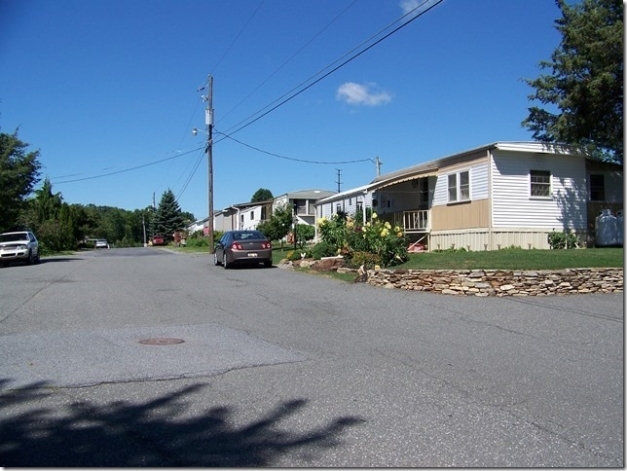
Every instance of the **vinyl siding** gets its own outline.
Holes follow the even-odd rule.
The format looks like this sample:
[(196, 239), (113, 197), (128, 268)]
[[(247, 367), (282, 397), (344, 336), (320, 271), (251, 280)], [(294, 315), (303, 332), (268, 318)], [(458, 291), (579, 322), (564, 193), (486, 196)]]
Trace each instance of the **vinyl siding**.
[[(333, 201), (317, 205), (316, 213), (316, 218), (323, 217), (329, 218), (338, 211), (335, 210), (339, 204), (343, 211), (350, 215), (355, 215), (357, 208), (357, 203), (362, 202), (364, 198), (363, 194), (348, 196)], [(365, 201), (366, 201), (365, 205), (367, 208), (371, 207), (372, 197), (372, 193), (367, 193)]]
[(431, 211), (431, 231), (440, 231), (487, 228), (489, 223), (489, 201), (485, 198), (481, 200), (476, 200), (464, 203), (447, 205), (434, 206)]
[[(588, 197), (585, 164), (583, 157), (512, 153), (498, 151), (493, 153), (492, 164), (492, 207), (493, 227), (543, 228), (548, 230), (575, 229), (582, 229), (586, 227)], [(551, 175), (551, 196), (547, 198), (530, 198), (530, 170), (550, 171)]]
[(460, 167), (452, 171), (443, 172), (437, 176), (433, 197), (433, 206), (449, 205), (448, 198), (448, 175), (452, 173), (457, 173), (461, 171), (469, 170), (470, 192), (470, 199), (473, 200), (487, 199), (489, 194), (488, 185), (488, 164), (484, 163), (470, 167)]

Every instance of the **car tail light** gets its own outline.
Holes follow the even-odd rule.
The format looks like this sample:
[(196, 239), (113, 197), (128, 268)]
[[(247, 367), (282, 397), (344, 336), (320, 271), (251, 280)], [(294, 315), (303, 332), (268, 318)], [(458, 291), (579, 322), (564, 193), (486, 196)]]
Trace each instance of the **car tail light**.
[(234, 250), (243, 250), (243, 248), (240, 243), (235, 242), (231, 245), (231, 249)]
[(262, 249), (271, 249), (272, 247), (271, 242), (262, 242)]

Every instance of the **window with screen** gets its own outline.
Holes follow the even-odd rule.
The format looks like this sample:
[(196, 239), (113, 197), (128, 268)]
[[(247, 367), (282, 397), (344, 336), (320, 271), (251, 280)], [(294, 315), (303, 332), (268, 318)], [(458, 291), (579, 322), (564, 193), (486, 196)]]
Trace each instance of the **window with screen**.
[(550, 197), (551, 193), (551, 175), (550, 171), (540, 170), (530, 170), (530, 197)]
[(467, 170), (448, 175), (448, 202), (450, 203), (468, 201), (470, 200), (470, 172)]

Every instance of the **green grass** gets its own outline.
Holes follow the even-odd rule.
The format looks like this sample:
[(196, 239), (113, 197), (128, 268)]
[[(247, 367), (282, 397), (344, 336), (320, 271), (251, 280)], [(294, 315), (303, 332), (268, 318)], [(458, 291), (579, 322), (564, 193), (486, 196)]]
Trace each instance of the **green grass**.
[(557, 270), (567, 268), (584, 268), (623, 267), (623, 248), (595, 248), (593, 249), (543, 250), (508, 249), (493, 251), (465, 252), (433, 252), (414, 254), (410, 254), (410, 260), (397, 268), (418, 269), (495, 269), (526, 270)]

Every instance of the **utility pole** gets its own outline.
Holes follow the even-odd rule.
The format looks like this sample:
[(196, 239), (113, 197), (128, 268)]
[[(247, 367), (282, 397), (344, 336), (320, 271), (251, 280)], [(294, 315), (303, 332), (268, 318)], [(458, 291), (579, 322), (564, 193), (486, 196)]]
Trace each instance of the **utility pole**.
[[(210, 253), (215, 253), (214, 240), (214, 230), (213, 189), (213, 161), (212, 154), (213, 140), (212, 135), (214, 116), (214, 111), (212, 107), (213, 87), (213, 77), (209, 74), (207, 86), (209, 92), (201, 97), (207, 104), (205, 111), (205, 121), (207, 128), (207, 141), (205, 150), (207, 154), (208, 166), (208, 209), (207, 232)], [(197, 129), (193, 128), (192, 135), (197, 135)], [(198, 91), (205, 89), (203, 85)]]
[(338, 193), (342, 192), (341, 191), (341, 169), (336, 169), (337, 171), (337, 180), (336, 182), (338, 186)]
[(209, 250), (212, 255), (214, 252), (214, 225), (213, 204), (213, 164), (212, 153), (213, 141), (212, 137), (213, 121), (213, 117), (214, 111), (212, 107), (213, 85), (213, 78), (210, 74), (208, 77), (208, 93), (206, 96), (207, 106), (205, 112), (205, 122), (207, 126), (207, 143), (206, 150), (208, 162), (208, 228)]
[(378, 178), (380, 175), (380, 168), (382, 163), (379, 158), (380, 157), (376, 156), (374, 162), (376, 166), (376, 174)]

